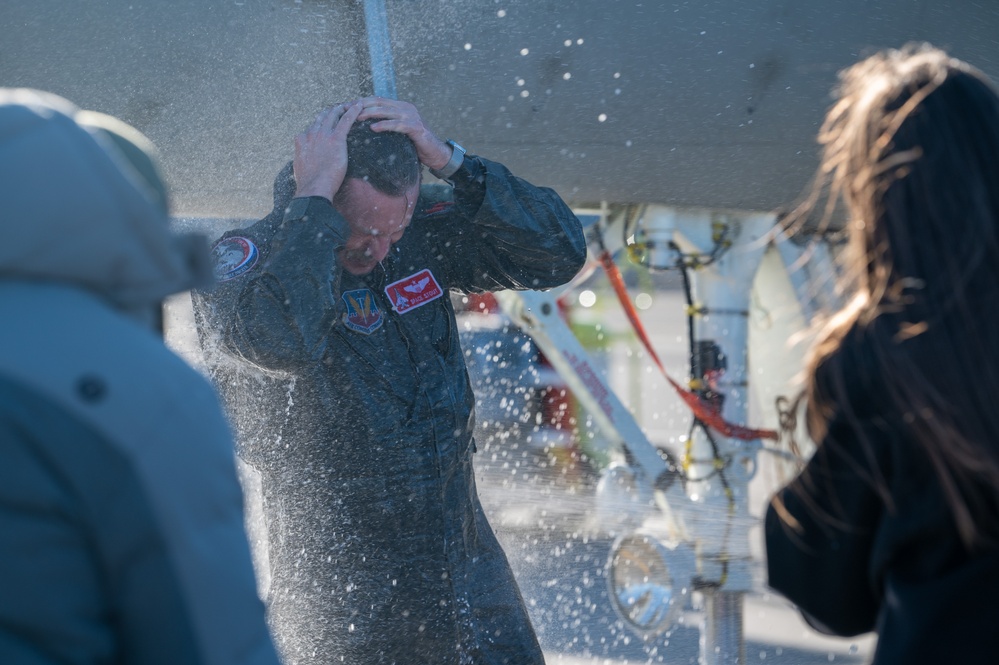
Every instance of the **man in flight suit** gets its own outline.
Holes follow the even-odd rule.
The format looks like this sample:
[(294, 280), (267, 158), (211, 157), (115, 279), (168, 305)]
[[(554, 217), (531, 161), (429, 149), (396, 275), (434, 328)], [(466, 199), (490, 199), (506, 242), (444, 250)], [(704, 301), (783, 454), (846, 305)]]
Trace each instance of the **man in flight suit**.
[[(449, 293), (551, 288), (569, 281), (584, 264), (586, 249), (580, 223), (555, 192), (520, 180), (501, 165), (473, 155), (431, 133), (411, 103), (368, 97), (324, 110), (296, 140), (293, 181), (287, 171), (275, 183), (275, 212), (248, 228), (229, 232), (216, 245), (218, 288), (194, 296), (203, 338), (238, 433), (243, 458), (261, 472), (269, 545), (271, 622), (284, 657), (288, 663), (416, 664), (543, 663), (543, 657), (507, 560), (485, 518), (476, 493), (472, 464), (474, 405)], [(420, 186), (423, 165), (450, 185)]]

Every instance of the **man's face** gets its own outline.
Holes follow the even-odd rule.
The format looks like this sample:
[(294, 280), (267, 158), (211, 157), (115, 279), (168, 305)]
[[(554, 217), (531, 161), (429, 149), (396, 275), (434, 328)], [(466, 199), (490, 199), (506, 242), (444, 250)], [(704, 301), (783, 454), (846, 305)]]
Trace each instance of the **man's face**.
[(419, 184), (415, 185), (402, 196), (391, 196), (380, 192), (363, 180), (352, 178), (344, 182), (334, 201), (334, 206), (347, 222), (350, 230), (345, 246), (338, 253), (339, 264), (348, 272), (358, 276), (368, 274), (387, 255), (392, 245), (400, 240), (411, 220), (419, 192)]

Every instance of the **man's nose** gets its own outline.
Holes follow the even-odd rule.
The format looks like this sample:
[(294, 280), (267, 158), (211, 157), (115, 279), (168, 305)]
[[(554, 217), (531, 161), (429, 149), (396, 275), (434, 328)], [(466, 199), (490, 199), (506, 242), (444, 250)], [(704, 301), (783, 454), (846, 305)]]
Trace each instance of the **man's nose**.
[(367, 249), (368, 254), (377, 261), (381, 261), (387, 256), (392, 244), (391, 239), (387, 236), (374, 236), (369, 241)]

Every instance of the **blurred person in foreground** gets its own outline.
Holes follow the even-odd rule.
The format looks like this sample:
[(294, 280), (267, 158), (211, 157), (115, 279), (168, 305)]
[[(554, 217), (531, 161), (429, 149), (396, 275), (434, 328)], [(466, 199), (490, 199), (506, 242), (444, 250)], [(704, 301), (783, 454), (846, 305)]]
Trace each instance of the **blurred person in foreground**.
[(813, 350), (805, 394), (807, 423), (818, 450), (799, 477), (773, 498), (766, 519), (769, 584), (796, 603), (815, 628), (843, 636), (877, 631), (876, 663), (995, 663), (999, 652), (999, 634), (994, 627), (999, 586), (999, 408), (999, 336), (994, 315), (999, 309), (999, 98), (995, 87), (980, 71), (927, 45), (882, 52), (842, 72), (840, 93), (819, 134), (825, 151), (821, 175), (849, 213), (848, 230), (854, 251), (855, 297), (833, 319)]
[[(476, 492), (472, 463), (474, 407), (450, 293), (549, 288), (568, 282), (585, 263), (586, 246), (579, 221), (555, 192), (518, 179), (500, 164), (472, 155), (431, 133), (412, 104), (381, 98), (367, 98), (325, 109), (296, 140), (293, 180), (288, 169), (277, 178), (274, 211), (259, 223), (226, 234), (215, 247), (219, 287), (195, 297), (207, 349), (236, 425), (241, 455), (261, 473), (272, 579), (268, 598), (269, 616), (282, 655), (288, 663), (416, 664), (542, 664), (543, 657), (509, 564), (485, 517)], [(423, 165), (449, 185), (421, 185)]]
[(61, 97), (26, 89), (0, 89), (0, 277), (0, 663), (89, 663), (271, 665), (278, 663), (255, 586), (230, 433), (210, 384), (165, 347), (161, 333), (161, 301), (170, 294), (201, 284), (210, 274), (206, 245), (169, 233), (165, 187), (152, 160), (148, 140), (131, 127), (111, 117), (79, 110)]

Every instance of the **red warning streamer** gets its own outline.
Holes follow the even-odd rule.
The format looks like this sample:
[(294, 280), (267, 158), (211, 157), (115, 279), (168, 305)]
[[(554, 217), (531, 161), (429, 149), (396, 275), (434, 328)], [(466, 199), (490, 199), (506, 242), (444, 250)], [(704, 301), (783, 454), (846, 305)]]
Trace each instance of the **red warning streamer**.
[(765, 429), (756, 429), (734, 424), (724, 420), (718, 408), (706, 402), (694, 393), (684, 388), (668, 374), (653, 347), (627, 292), (621, 273), (608, 251), (604, 250), (600, 256), (601, 263), (628, 318), (646, 349), (666, 379), (699, 420), (727, 437), (743, 440), (768, 439), (773, 440), (780, 439), (776, 431)]

